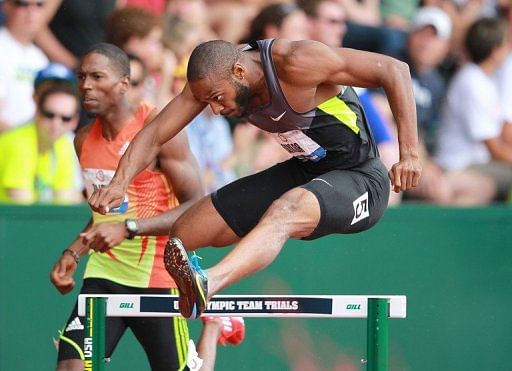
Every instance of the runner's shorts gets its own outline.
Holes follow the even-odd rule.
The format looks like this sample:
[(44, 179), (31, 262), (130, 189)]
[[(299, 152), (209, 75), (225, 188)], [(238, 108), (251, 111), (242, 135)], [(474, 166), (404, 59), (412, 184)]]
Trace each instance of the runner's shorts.
[(253, 175), (242, 178), (220, 189), (212, 194), (212, 201), (216, 209), (226, 222), (239, 237), (243, 237), (254, 228), (272, 202), (288, 191), (296, 187), (301, 187), (308, 190), (314, 194), (318, 200), (321, 211), (321, 218), (317, 227), (310, 236), (304, 239), (312, 240), (329, 234), (338, 233), (344, 234), (361, 232), (375, 225), (382, 215), (387, 207), (390, 190), (390, 183), (385, 166), (378, 158), (369, 159), (356, 167), (344, 170), (333, 170), (320, 175), (310, 173), (304, 169), (299, 160), (292, 158)]
[[(105, 357), (110, 358), (114, 350), (127, 328), (130, 328), (138, 341), (142, 346), (147, 356), (152, 370), (183, 370), (187, 360), (189, 335), (186, 320), (181, 317), (151, 318), (136, 317), (106, 317), (106, 332)], [(83, 349), (85, 317), (79, 317), (76, 304), (61, 334), (59, 344), (58, 361), (73, 359), (83, 359)], [(86, 278), (83, 283), (80, 294), (177, 294), (177, 290), (140, 288), (134, 288), (118, 284), (108, 280), (95, 278)]]

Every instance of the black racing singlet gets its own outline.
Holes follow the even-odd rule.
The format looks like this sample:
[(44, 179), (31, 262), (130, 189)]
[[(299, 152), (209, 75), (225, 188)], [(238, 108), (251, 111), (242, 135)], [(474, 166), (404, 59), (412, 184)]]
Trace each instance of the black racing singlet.
[(249, 110), (248, 120), (253, 124), (263, 130), (272, 133), (275, 139), (292, 155), (304, 161), (304, 167), (313, 172), (323, 172), (335, 169), (347, 169), (358, 165), (370, 158), (378, 157), (378, 151), (360, 102), (358, 96), (351, 87), (343, 87), (339, 94), (327, 100), (308, 112), (298, 113), (293, 110), (288, 103), (281, 89), (272, 58), (272, 47), (274, 39), (256, 41), (245, 47), (244, 51), (259, 49), (266, 81), (269, 91), (270, 101), (267, 105)]

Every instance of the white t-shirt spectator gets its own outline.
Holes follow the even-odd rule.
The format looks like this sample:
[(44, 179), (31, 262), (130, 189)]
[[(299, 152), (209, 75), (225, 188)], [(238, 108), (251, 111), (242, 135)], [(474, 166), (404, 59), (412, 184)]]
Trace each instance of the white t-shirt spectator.
[(486, 146), (483, 141), (500, 136), (503, 124), (503, 113), (497, 87), (492, 78), (484, 73), (481, 68), (472, 63), (467, 63), (457, 72), (449, 86), (439, 129), (437, 152), (435, 157), (440, 166), (446, 170), (459, 170), (464, 169), (473, 164), (480, 164), (489, 162), (491, 157)]
[(203, 174), (203, 177), (207, 192), (212, 192), (229, 183), (236, 179), (236, 175), (233, 169), (224, 167), (224, 161), (233, 153), (233, 143), (229, 125), (225, 118), (213, 115), (207, 108), (187, 125), (186, 129), (191, 150), (198, 162)]
[(512, 53), (510, 53), (500, 68), (495, 75), (495, 81), (497, 82), (505, 119), (512, 124)]
[(23, 124), (30, 120), (34, 116), (35, 110), (35, 104), (32, 97), (34, 89), (33, 84), (36, 73), (48, 64), (48, 59), (42, 51), (33, 44), (24, 45), (15, 40), (6, 28), (0, 28), (0, 121), (4, 122), (13, 127)]

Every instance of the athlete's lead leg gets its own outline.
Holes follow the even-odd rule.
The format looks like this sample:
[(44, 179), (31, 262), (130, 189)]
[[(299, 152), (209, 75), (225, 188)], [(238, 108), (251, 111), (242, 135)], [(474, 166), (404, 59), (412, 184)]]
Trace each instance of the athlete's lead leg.
[[(164, 256), (164, 262), (167, 270), (175, 281), (180, 291), (179, 304), (180, 312), (184, 317), (192, 319), (199, 317), (206, 307), (208, 299), (222, 289), (268, 266), (278, 255), (287, 239), (306, 237), (314, 231), (320, 220), (320, 206), (316, 197), (309, 191), (302, 188), (294, 188), (273, 202), (254, 229), (246, 235), (232, 251), (219, 263), (205, 272), (199, 267), (197, 263), (189, 260), (185, 248), (179, 238), (171, 238), (167, 244)], [(204, 210), (209, 210), (211, 206), (207, 203), (203, 203)], [(209, 232), (208, 236), (215, 236), (221, 240), (220, 236)], [(190, 213), (186, 219), (190, 219), (196, 213)], [(196, 207), (195, 212), (202, 210)], [(204, 216), (198, 215), (200, 220)]]
[(210, 196), (206, 196), (188, 209), (181, 217), (177, 219), (170, 231), (169, 237), (178, 237), (183, 243), (187, 250), (194, 250), (198, 248), (210, 246), (221, 247), (231, 245), (241, 240), (226, 223), (214, 207)]

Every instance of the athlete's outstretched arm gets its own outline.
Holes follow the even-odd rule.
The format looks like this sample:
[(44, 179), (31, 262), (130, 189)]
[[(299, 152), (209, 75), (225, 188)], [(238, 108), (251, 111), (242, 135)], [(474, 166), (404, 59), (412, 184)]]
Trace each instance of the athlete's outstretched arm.
[[(78, 259), (86, 254), (89, 249), (83, 242), (79, 235), (63, 252), (54, 265), (50, 273), (50, 280), (61, 294), (66, 294), (74, 288), (75, 284), (73, 276), (78, 265)], [(87, 231), (92, 226), (93, 222), (91, 218), (83, 230), (83, 232)]]
[[(136, 235), (141, 236), (167, 235), (177, 218), (194, 203), (205, 195), (198, 164), (190, 149), (185, 131), (183, 129), (179, 134), (163, 145), (158, 157), (160, 169), (168, 179), (174, 193), (179, 201), (179, 205), (165, 212), (155, 216), (137, 219), (138, 231)], [(104, 252), (119, 244), (128, 237), (124, 222), (112, 223), (106, 222), (94, 225), (81, 235), (83, 242), (95, 251)]]
[(88, 201), (92, 209), (97, 212), (104, 214), (111, 209), (120, 205), (129, 183), (137, 174), (148, 166), (156, 157), (160, 153), (162, 145), (179, 133), (189, 122), (205, 108), (205, 104), (197, 101), (187, 85), (186, 85), (182, 92), (169, 102), (159, 114), (145, 127), (138, 133), (130, 144), (126, 152), (121, 159), (115, 175), (110, 184), (105, 188), (97, 190), (93, 193)]
[(400, 161), (394, 165), (389, 173), (395, 192), (408, 190), (418, 184), (421, 172), (421, 167), (419, 161), (416, 107), (413, 94), (411, 78), (408, 65), (396, 59), (384, 55), (345, 48), (331, 48), (314, 41), (298, 41), (287, 44), (283, 42), (283, 51), (287, 56), (289, 76), (301, 76), (300, 84), (307, 86), (317, 86), (321, 84), (330, 84), (367, 87), (382, 87), (386, 92), (398, 129), (400, 157)]

